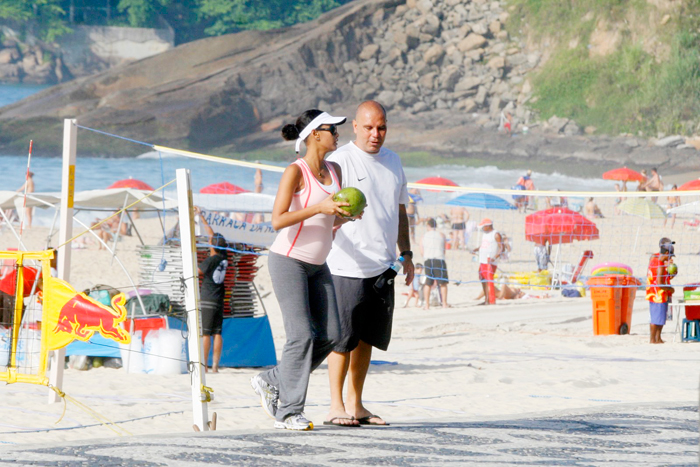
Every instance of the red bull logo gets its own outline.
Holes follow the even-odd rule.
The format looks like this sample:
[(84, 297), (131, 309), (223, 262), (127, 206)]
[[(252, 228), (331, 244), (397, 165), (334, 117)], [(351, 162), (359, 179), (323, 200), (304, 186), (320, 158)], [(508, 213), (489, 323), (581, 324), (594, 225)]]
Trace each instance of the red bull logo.
[(48, 290), (45, 286), (45, 307), (47, 306), (49, 330), (49, 351), (66, 346), (76, 338), (86, 342), (98, 331), (104, 338), (113, 340), (122, 344), (130, 344), (130, 334), (119, 325), (125, 321), (127, 312), (125, 307), (126, 297), (122, 294), (115, 295), (111, 301), (111, 307), (103, 304), (82, 293), (78, 293), (67, 283), (58, 279), (50, 278)]

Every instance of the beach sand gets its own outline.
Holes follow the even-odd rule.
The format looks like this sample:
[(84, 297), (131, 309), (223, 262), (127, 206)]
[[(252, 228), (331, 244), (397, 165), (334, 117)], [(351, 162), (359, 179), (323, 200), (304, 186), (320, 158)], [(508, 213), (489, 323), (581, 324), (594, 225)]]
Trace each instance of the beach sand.
[[(696, 403), (698, 396), (698, 363), (700, 344), (673, 342), (674, 320), (664, 328), (665, 345), (649, 345), (648, 306), (639, 293), (635, 303), (631, 335), (593, 336), (590, 298), (567, 299), (551, 292), (552, 297), (507, 301), (490, 307), (476, 306), (480, 284), (449, 285), (450, 308), (402, 308), (406, 285), (397, 286), (397, 307), (394, 320), (393, 339), (388, 352), (375, 351), (365, 390), (366, 407), (393, 423), (450, 419), (475, 420), (491, 416), (515, 415), (552, 410), (597, 408), (610, 404), (672, 403)], [(162, 376), (126, 373), (123, 369), (95, 368), (87, 371), (65, 370), (64, 391), (111, 421), (130, 421), (118, 425), (132, 435), (191, 432), (193, 423), (189, 375)], [(35, 444), (118, 437), (90, 414), (69, 402), (62, 419), (64, 403), (47, 405), (47, 388), (24, 384), (0, 385), (0, 444)], [(223, 369), (219, 374), (206, 374), (207, 384), (214, 389), (215, 400), (207, 408), (218, 415), (218, 430), (273, 429), (248, 381), (259, 369)], [(110, 253), (92, 248), (73, 251), (71, 281), (78, 290), (100, 283), (121, 287), (129, 283), (116, 264), (110, 266)], [(305, 414), (317, 424), (321, 424), (329, 407), (327, 367), (324, 363), (311, 377)], [(284, 342), (283, 321), (273, 293), (264, 298), (279, 359)], [(467, 251), (448, 252), (448, 264), (472, 281), (476, 270)], [(130, 236), (119, 243), (118, 252), (132, 275), (137, 276), (136, 250), (139, 240)], [(161, 234), (158, 219), (140, 219), (135, 222), (148, 244), (155, 244)], [(43, 248), (47, 229), (30, 229), (24, 237), (29, 248)], [(532, 264), (531, 243), (509, 267), (526, 269)], [(264, 256), (258, 282), (263, 296), (272, 290)], [(6, 229), (0, 239), (7, 248), (17, 244)], [(648, 259), (640, 255), (639, 269)], [(654, 245), (644, 244), (638, 248), (649, 249)]]

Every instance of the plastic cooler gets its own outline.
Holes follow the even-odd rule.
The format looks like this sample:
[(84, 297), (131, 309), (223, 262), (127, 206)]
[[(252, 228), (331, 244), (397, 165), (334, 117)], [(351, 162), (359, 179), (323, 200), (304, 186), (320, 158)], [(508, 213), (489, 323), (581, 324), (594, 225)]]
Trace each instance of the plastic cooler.
[[(141, 330), (142, 332), (142, 338), (144, 341), (149, 332), (154, 330), (166, 328), (168, 327), (167, 322), (167, 318), (164, 316), (155, 316), (151, 317), (142, 317), (133, 319), (134, 325), (134, 332)], [(127, 319), (124, 323), (125, 329), (129, 332), (131, 332), (131, 319)]]
[(595, 335), (625, 334), (629, 332), (633, 300), (636, 294), (636, 288), (631, 286), (631, 280), (638, 284), (635, 278), (627, 275), (610, 275), (591, 277), (586, 284), (590, 287), (590, 292), (593, 308), (593, 331)]
[[(692, 283), (694, 284), (689, 284), (683, 288), (684, 294), (684, 298), (686, 302), (685, 311), (685, 315), (687, 320), (700, 320), (700, 297), (696, 297), (694, 292), (700, 292), (695, 290), (700, 287), (700, 283)], [(689, 305), (688, 301), (699, 300), (697, 305)]]

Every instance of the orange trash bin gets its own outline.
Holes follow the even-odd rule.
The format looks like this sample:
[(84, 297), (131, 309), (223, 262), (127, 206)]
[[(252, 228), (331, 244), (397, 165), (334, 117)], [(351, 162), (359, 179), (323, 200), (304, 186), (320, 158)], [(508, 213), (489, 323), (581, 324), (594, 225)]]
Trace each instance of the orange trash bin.
[(632, 315), (634, 302), (636, 295), (637, 289), (642, 283), (633, 276), (622, 276), (623, 286), (621, 290), (621, 304), (622, 322), (619, 329), (619, 334), (629, 334), (631, 327)]
[(604, 335), (619, 334), (623, 321), (622, 296), (628, 288), (622, 288), (626, 284), (625, 275), (610, 275), (591, 277), (586, 284), (590, 287), (590, 293), (593, 306), (593, 329), (594, 335)]

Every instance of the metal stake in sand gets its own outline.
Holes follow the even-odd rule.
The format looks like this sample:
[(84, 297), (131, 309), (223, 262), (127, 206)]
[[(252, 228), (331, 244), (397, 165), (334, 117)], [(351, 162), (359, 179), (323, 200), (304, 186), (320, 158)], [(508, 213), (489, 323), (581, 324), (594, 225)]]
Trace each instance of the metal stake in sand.
[(33, 144), (33, 140), (30, 140), (29, 146), (27, 167), (26, 171), (24, 188), (23, 205), (22, 214), (20, 222), (19, 232), (20, 240), (20, 249), (21, 247), (21, 237), (23, 232), (23, 228), (26, 215), (26, 204), (28, 185), (30, 170), (31, 157), (32, 153)]
[(208, 420), (207, 403), (210, 398), (206, 388), (202, 355), (203, 351), (201, 336), (201, 326), (199, 318), (199, 292), (198, 271), (195, 252), (196, 250), (193, 217), (193, 208), (190, 173), (188, 169), (177, 169), (177, 192), (183, 271), (183, 280), (185, 288), (185, 303), (187, 316), (188, 336), (188, 345), (190, 365), (194, 428), (199, 431), (209, 431), (210, 427)]

